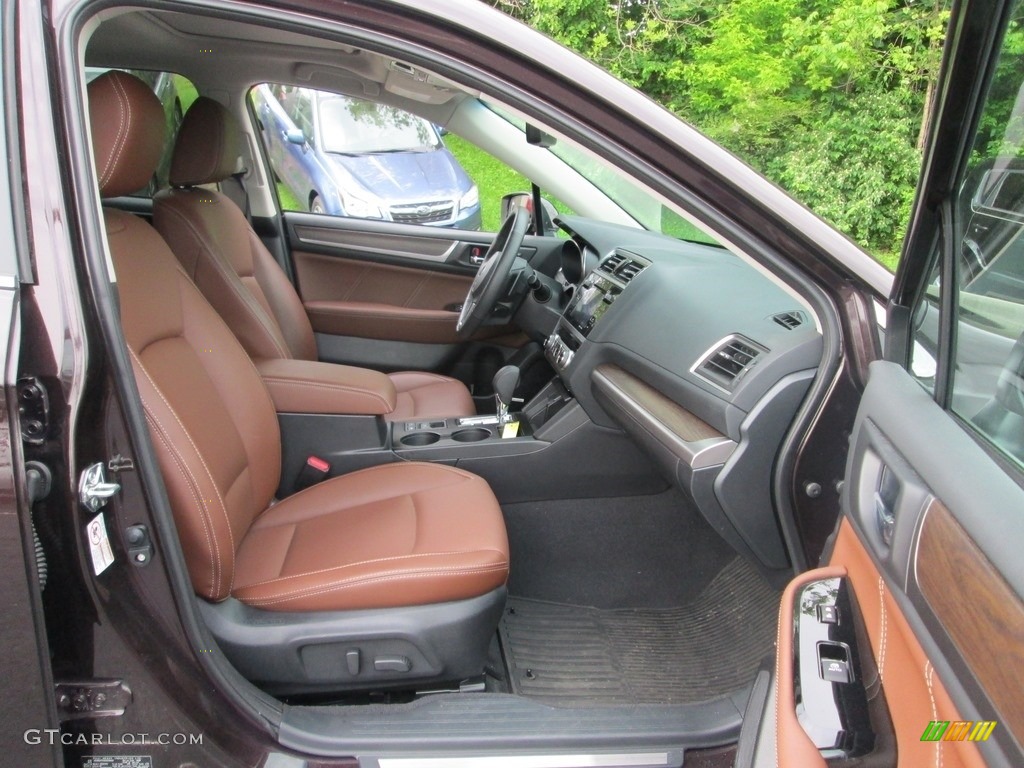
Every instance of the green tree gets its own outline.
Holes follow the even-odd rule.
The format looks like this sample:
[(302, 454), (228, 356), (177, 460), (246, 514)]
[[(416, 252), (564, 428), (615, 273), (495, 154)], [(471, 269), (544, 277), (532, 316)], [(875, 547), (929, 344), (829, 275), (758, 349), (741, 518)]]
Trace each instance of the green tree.
[(651, 96), (767, 175), (870, 250), (889, 257), (898, 248), (913, 195), (948, 15), (947, 0), (655, 0), (488, 0), (494, 4), (601, 65)]

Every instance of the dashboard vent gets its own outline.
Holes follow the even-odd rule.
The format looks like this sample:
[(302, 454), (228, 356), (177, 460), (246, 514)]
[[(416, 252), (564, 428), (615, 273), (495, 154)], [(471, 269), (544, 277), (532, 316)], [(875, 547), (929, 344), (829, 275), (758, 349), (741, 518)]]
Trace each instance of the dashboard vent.
[(644, 266), (638, 262), (628, 258), (625, 263), (619, 267), (616, 273), (625, 284), (630, 281), (643, 271)]
[(606, 258), (602, 266), (604, 271), (610, 274), (614, 274), (628, 259), (626, 255), (618, 253), (614, 253)]
[(646, 268), (646, 264), (623, 253), (615, 253), (606, 258), (602, 265), (603, 272), (616, 276), (623, 284), (627, 284), (638, 275)]
[(731, 390), (741, 378), (755, 363), (758, 357), (766, 350), (743, 338), (731, 337), (717, 347), (699, 363), (696, 372), (704, 378), (721, 387)]
[(777, 314), (772, 316), (773, 321), (788, 330), (794, 329), (803, 324), (804, 320), (803, 314), (798, 311), (790, 311)]

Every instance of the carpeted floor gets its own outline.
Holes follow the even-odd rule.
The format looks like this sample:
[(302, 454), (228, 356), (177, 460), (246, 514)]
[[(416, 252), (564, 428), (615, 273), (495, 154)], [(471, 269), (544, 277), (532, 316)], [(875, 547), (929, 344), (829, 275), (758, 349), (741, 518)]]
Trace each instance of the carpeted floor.
[(511, 597), (499, 628), (509, 672), (509, 681), (512, 692), (564, 706), (697, 703), (726, 695), (750, 683), (761, 660), (773, 651), (779, 594), (749, 565), (738, 556), (728, 563), (694, 600), (674, 608), (604, 609)]
[(562, 706), (695, 703), (726, 695), (751, 683), (761, 659), (772, 653), (779, 595), (750, 564), (737, 556), (675, 489), (658, 495), (611, 499), (591, 499), (515, 504), (504, 507), (511, 548), (510, 598), (499, 629), (512, 692)]

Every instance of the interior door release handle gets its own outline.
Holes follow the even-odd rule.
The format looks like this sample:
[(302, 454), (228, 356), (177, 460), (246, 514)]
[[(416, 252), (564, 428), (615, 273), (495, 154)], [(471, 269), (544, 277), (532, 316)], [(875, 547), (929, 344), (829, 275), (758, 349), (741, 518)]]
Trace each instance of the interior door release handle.
[(881, 537), (886, 545), (891, 545), (895, 523), (895, 515), (883, 499), (881, 493), (876, 491), (874, 498), (876, 516), (876, 520)]
[(879, 532), (886, 546), (891, 545), (895, 526), (895, 514), (902, 488), (902, 483), (899, 477), (889, 466), (882, 464), (874, 497), (874, 503), (877, 523)]

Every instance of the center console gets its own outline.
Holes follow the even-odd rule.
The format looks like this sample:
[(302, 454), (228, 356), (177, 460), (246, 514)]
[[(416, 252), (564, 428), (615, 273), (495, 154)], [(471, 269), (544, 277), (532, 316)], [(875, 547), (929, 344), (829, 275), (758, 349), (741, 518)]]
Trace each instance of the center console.
[[(373, 414), (373, 403), (387, 400), (387, 392), (376, 392), (369, 381), (360, 390), (360, 405), (366, 404), (365, 410), (320, 413), (296, 412), (298, 408), (278, 407), (283, 446), (281, 484), (277, 494), (282, 498), (300, 489), (304, 470), (312, 458), (327, 477), (394, 461), (433, 461), (457, 466), (484, 477), (503, 503), (559, 498), (641, 495), (663, 491), (666, 483), (634, 442), (616, 427), (596, 424), (563, 382), (566, 377), (557, 375), (517, 413), (505, 420), (519, 373), (509, 365), (496, 373), (494, 386), (499, 415), (414, 419), (389, 422)], [(571, 365), (574, 356), (629, 285), (651, 262), (621, 249), (606, 257), (576, 291), (545, 345), (546, 357), (560, 375)], [(292, 386), (292, 372), (268, 371), (265, 379), (286, 379), (278, 387), (283, 404)]]
[(614, 253), (604, 259), (598, 267), (586, 277), (575, 293), (554, 331), (545, 342), (545, 352), (548, 360), (557, 372), (561, 373), (571, 365), (574, 356), (619, 296), (624, 292), (630, 281), (639, 275), (650, 263), (645, 259), (622, 249), (617, 249)]

